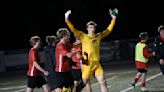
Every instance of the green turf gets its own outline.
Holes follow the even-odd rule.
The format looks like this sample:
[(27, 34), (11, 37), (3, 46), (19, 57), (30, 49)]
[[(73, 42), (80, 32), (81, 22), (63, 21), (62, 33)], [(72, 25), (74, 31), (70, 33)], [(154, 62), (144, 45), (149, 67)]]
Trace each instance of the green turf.
[[(126, 70), (119, 69), (121, 70), (117, 70), (113, 71), (111, 70), (105, 72), (105, 78), (108, 80), (107, 83), (109, 87), (110, 92), (120, 92), (120, 91), (129, 87), (131, 87), (131, 85), (133, 78), (136, 73), (136, 70), (134, 69)], [(26, 83), (26, 75), (24, 74), (19, 74), (19, 73), (15, 75), (16, 74), (12, 73), (8, 75), (10, 76), (1, 76), (0, 79), (0, 92), (12, 92), (20, 90), (25, 89)], [(150, 91), (149, 92), (153, 91), (160, 92), (164, 91), (164, 76), (160, 76), (154, 79), (147, 82), (146, 81), (147, 86)], [(150, 68), (148, 71), (147, 78), (152, 76), (160, 72), (160, 71), (158, 67), (153, 67), (155, 68)], [(93, 85), (93, 92), (100, 92), (100, 88), (98, 83), (97, 83), (96, 79), (93, 78), (92, 77), (91, 82)], [(136, 87), (136, 91), (134, 92), (141, 92), (140, 89), (140, 85)], [(44, 92), (40, 89), (37, 89), (37, 87), (34, 92)], [(132, 92), (134, 90), (131, 90), (128, 92)], [(85, 92), (85, 88), (84, 91), (82, 92)], [(23, 90), (22, 92), (24, 92)], [(140, 83), (140, 80), (139, 81)]]

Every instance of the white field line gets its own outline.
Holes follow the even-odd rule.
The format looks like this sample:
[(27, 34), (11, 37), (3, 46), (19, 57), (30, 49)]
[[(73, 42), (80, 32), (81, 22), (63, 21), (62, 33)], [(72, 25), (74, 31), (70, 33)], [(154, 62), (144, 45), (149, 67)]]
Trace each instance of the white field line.
[[(163, 74), (161, 73), (157, 73), (159, 74), (156, 74), (146, 79), (146, 82), (156, 78), (157, 77)], [(130, 88), (127, 88), (119, 92), (126, 92), (134, 88), (132, 87), (128, 87)], [(142, 83), (140, 82), (135, 85), (138, 86)]]

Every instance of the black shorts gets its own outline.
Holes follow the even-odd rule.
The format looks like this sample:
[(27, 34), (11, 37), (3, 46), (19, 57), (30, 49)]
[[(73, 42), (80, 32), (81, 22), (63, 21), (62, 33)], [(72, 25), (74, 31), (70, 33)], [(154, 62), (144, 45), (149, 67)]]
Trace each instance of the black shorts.
[(65, 87), (66, 88), (70, 87), (74, 85), (73, 79), (71, 73), (72, 72), (56, 72), (55, 74), (56, 84), (56, 88), (61, 88)]
[(141, 69), (138, 69), (138, 72), (143, 73), (147, 73), (147, 69), (145, 68)]
[(72, 76), (74, 81), (78, 81), (82, 80), (82, 74), (81, 69), (73, 69), (71, 70)]
[(33, 88), (38, 87), (39, 88), (46, 84), (47, 84), (47, 83), (43, 76), (28, 76), (28, 81), (27, 85), (29, 88)]

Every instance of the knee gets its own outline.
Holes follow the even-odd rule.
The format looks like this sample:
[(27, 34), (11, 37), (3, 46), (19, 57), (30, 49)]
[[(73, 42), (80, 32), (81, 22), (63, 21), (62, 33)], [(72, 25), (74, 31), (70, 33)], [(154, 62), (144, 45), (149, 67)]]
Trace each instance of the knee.
[(100, 83), (98, 84), (102, 85), (106, 85), (106, 80), (102, 80), (98, 82)]
[(77, 87), (78, 86), (78, 82), (74, 82), (74, 87)]

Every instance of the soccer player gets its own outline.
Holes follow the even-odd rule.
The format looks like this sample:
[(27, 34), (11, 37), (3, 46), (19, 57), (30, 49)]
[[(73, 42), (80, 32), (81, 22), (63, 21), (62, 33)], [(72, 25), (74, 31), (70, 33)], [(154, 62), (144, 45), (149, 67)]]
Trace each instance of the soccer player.
[(118, 12), (118, 10), (116, 9), (112, 10), (114, 11), (110, 10), (110, 14), (112, 18), (110, 25), (109, 25), (105, 31), (95, 34), (97, 24), (92, 21), (88, 22), (86, 25), (88, 32), (88, 34), (86, 34), (82, 32), (77, 30), (73, 25), (69, 19), (69, 15), (71, 14), (71, 10), (68, 10), (65, 14), (65, 22), (66, 22), (68, 26), (74, 34), (78, 36), (82, 42), (82, 54), (84, 58), (85, 60), (86, 58), (87, 57), (83, 54), (87, 54), (88, 56), (88, 62), (85, 63), (87, 64), (82, 64), (82, 76), (84, 85), (86, 85), (87, 84), (89, 80), (91, 75), (94, 74), (95, 77), (99, 83), (100, 84), (101, 92), (108, 92), (108, 91), (105, 78), (104, 77), (104, 72), (102, 67), (100, 63), (100, 45), (101, 39), (102, 39), (107, 36), (111, 33), (115, 24), (116, 19)]
[(155, 52), (156, 57), (159, 62), (160, 68), (163, 75), (164, 75), (164, 25), (162, 25), (158, 27), (158, 31), (160, 35), (157, 37), (156, 38), (154, 42), (154, 46)]
[(70, 36), (70, 35), (69, 31), (65, 28), (60, 28), (57, 32), (57, 36), (60, 40), (57, 44), (55, 50), (56, 63), (55, 72), (55, 77), (57, 84), (56, 82), (57, 86), (56, 84), (57, 88), (54, 90), (57, 92), (62, 92), (62, 88), (64, 87), (67, 88), (71, 88), (71, 92), (72, 92), (72, 89), (74, 84), (71, 72), (70, 61), (70, 60), (72, 57), (73, 56), (81, 50), (76, 50), (75, 52), (71, 52), (70, 44), (68, 44)]
[[(78, 85), (81, 80), (82, 82), (82, 74), (81, 70), (82, 64), (82, 54), (81, 56), (82, 52), (78, 52), (80, 53), (75, 53), (77, 54), (72, 57), (73, 62), (76, 62), (78, 64), (76, 66), (72, 66), (72, 70), (71, 70), (74, 81), (74, 83), (73, 92), (78, 92), (78, 90), (76, 90), (76, 88)], [(72, 53), (73, 52), (74, 52), (79, 49), (82, 49), (82, 46), (81, 41), (79, 37), (75, 36), (76, 41), (73, 43)], [(91, 85), (90, 86), (90, 81), (89, 81), (86, 86), (86, 90), (89, 92), (92, 92)]]
[(55, 69), (54, 71), (56, 62), (55, 59), (55, 51), (56, 37), (52, 35), (50, 36), (46, 36), (47, 47), (46, 45), (44, 48), (45, 62), (45, 66), (46, 70), (50, 73), (49, 74), (47, 77), (47, 81), (50, 87), (50, 88), (52, 92), (55, 88)]
[(132, 86), (136, 87), (135, 86), (135, 85), (141, 76), (141, 82), (142, 80), (141, 86), (141, 90), (143, 91), (147, 91), (146, 85), (145, 82), (147, 72), (148, 62), (148, 58), (152, 57), (156, 54), (153, 52), (149, 52), (148, 47), (146, 44), (147, 40), (148, 40), (148, 36), (147, 32), (142, 32), (139, 34), (140, 42), (137, 43), (135, 49), (135, 61), (136, 67), (138, 71), (133, 80), (133, 82)]
[(43, 88), (44, 92), (50, 92), (49, 88), (46, 81), (42, 75), (41, 74), (42, 72), (45, 76), (49, 76), (47, 75), (49, 74), (47, 70), (46, 72), (40, 65), (40, 59), (38, 53), (38, 49), (40, 48), (41, 44), (41, 40), (39, 36), (33, 36), (32, 38), (31, 36), (30, 43), (32, 47), (29, 52), (29, 63), (28, 61), (29, 65), (29, 68), (27, 73), (28, 79), (27, 92), (33, 92), (33, 89), (36, 87), (40, 88), (41, 87)]

